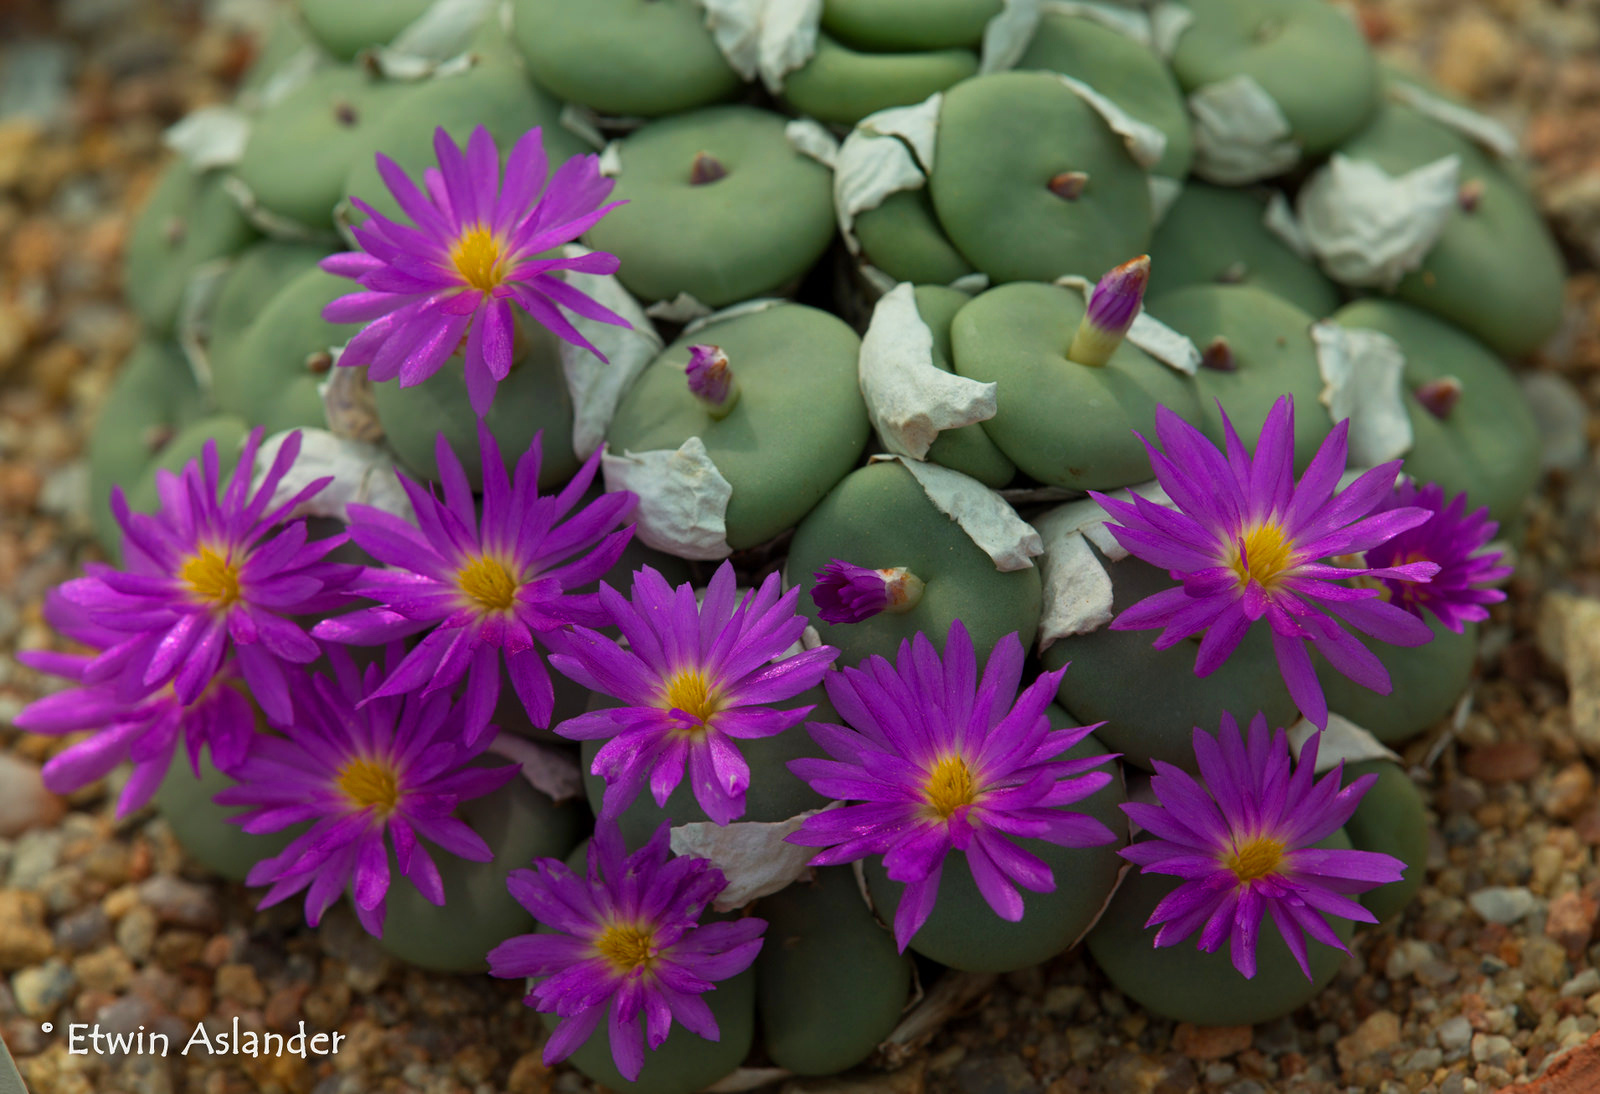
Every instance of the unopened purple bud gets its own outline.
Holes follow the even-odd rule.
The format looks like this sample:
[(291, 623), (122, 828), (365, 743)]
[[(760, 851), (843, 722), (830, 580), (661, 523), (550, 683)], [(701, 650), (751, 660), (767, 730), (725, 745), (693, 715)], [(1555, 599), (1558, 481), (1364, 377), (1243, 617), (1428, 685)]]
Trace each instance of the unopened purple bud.
[(835, 558), (814, 575), (815, 581), (811, 594), (821, 620), (831, 624), (857, 623), (885, 611), (896, 613), (908, 611), (918, 603), (924, 590), (924, 583), (904, 567), (868, 569)]
[(1149, 278), (1150, 260), (1148, 255), (1142, 255), (1115, 268), (1102, 277), (1093, 290), (1067, 356), (1076, 363), (1092, 366), (1104, 366), (1121, 343), (1140, 311)]
[(739, 392), (727, 356), (720, 347), (713, 345), (694, 345), (689, 348), (690, 358), (686, 371), (690, 391), (704, 403), (713, 418), (721, 419), (729, 413), (737, 401)]

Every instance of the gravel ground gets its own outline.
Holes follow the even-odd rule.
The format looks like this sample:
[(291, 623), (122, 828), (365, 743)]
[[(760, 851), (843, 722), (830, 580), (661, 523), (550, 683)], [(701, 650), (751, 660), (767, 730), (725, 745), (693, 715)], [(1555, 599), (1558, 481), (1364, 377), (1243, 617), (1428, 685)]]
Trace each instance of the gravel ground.
[[(84, 434), (137, 325), (119, 303), (118, 258), (131, 218), (162, 160), (160, 132), (189, 109), (222, 99), (251, 54), (248, 36), (202, 22), (198, 0), (7, 0), (0, 8), (0, 591), (0, 922), (0, 1029), (34, 1092), (581, 1092), (590, 1085), (575, 1073), (541, 1066), (538, 1026), (511, 983), (420, 974), (390, 961), (340, 907), (316, 934), (300, 929), (297, 903), (256, 914), (247, 890), (207, 880), (185, 861), (162, 822), (143, 813), (120, 825), (111, 818), (115, 787), (96, 785), (63, 801), (44, 793), (36, 771), (52, 746), (7, 728), (40, 683), (8, 655), (51, 641), (38, 613), (41, 594), (95, 554), (88, 537)], [(1546, 426), (1550, 476), (1531, 509), (1511, 598), (1486, 629), (1480, 679), (1457, 721), (1414, 743), (1405, 756), (1431, 797), (1436, 823), (1426, 888), (1399, 924), (1360, 935), (1336, 983), (1296, 1016), (1255, 1028), (1201, 1029), (1151, 1018), (1075, 955), (996, 981), (968, 1010), (895, 1068), (789, 1086), (786, 1091), (1163, 1094), (1368, 1091), (1473, 1094), (1531, 1081), (1542, 1094), (1600, 1091), (1600, 946), (1591, 945), (1600, 911), (1600, 802), (1593, 771), (1600, 754), (1600, 354), (1600, 0), (1362, 0), (1357, 11), (1384, 53), (1419, 67), (1524, 133), (1536, 188), (1573, 261), (1566, 329), (1528, 365), (1527, 381)], [(59, 1031), (69, 1022), (99, 1022), (104, 1031), (167, 1031), (180, 1044), (202, 1020), (229, 1027), (236, 1016), (245, 1028), (289, 1029), (301, 1019), (349, 1038), (330, 1060), (72, 1055)]]

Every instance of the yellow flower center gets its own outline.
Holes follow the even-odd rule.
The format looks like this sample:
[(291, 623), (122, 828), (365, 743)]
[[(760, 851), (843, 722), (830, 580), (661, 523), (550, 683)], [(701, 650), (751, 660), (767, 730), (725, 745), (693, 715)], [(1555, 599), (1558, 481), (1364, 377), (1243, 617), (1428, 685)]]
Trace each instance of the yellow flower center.
[(1267, 837), (1259, 837), (1240, 846), (1236, 846), (1234, 852), (1225, 859), (1225, 864), (1235, 875), (1241, 883), (1247, 883), (1276, 872), (1282, 861), (1285, 848), (1281, 842)]
[(709, 720), (720, 711), (722, 698), (719, 692), (709, 685), (704, 675), (699, 670), (687, 669), (674, 674), (667, 682), (662, 699), (663, 706), (668, 709), (679, 709), (697, 719), (702, 729)]
[(934, 767), (924, 788), (924, 796), (931, 810), (941, 819), (947, 819), (958, 809), (973, 803), (978, 793), (969, 767), (960, 755), (950, 755), (940, 760)]
[(240, 599), (239, 568), (229, 557), (219, 554), (211, 548), (202, 546), (197, 553), (186, 560), (178, 574), (199, 599), (226, 610)]
[(399, 794), (398, 780), (393, 769), (372, 761), (359, 759), (350, 761), (341, 770), (337, 780), (338, 788), (359, 808), (376, 808), (382, 816), (386, 816), (393, 812), (398, 804)]
[(451, 249), (450, 256), (455, 268), (466, 282), (480, 291), (487, 292), (497, 287), (504, 279), (507, 272), (502, 258), (500, 242), (487, 227), (477, 226), (464, 231), (458, 238)]
[(501, 561), (485, 555), (473, 559), (457, 572), (457, 585), (465, 595), (486, 611), (508, 611), (514, 606), (518, 580)]
[(1227, 562), (1238, 576), (1240, 587), (1245, 588), (1253, 580), (1270, 590), (1292, 565), (1293, 543), (1276, 523), (1266, 522), (1249, 527), (1239, 538), (1239, 553)]
[(653, 932), (633, 925), (614, 925), (607, 928), (595, 942), (596, 950), (620, 972), (625, 974), (642, 967), (648, 970), (656, 955)]

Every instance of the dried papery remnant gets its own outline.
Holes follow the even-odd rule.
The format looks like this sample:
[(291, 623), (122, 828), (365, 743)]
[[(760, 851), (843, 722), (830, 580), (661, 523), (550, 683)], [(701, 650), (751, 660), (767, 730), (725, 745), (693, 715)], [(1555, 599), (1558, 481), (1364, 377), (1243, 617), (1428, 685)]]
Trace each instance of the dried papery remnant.
[(1451, 375), (1427, 382), (1415, 389), (1414, 394), (1418, 401), (1435, 417), (1441, 420), (1447, 420), (1460, 400), (1463, 390), (1463, 386), (1460, 380)]
[(704, 151), (696, 153), (690, 169), (689, 179), (690, 185), (699, 186), (715, 182), (727, 176), (728, 172), (723, 163)]
[(1067, 201), (1075, 201), (1084, 193), (1090, 177), (1087, 173), (1076, 171), (1060, 172), (1051, 178), (1047, 184), (1047, 188), (1058, 197)]
[(1464, 213), (1474, 213), (1480, 205), (1485, 192), (1485, 185), (1481, 179), (1472, 179), (1463, 183), (1458, 192), (1458, 206)]

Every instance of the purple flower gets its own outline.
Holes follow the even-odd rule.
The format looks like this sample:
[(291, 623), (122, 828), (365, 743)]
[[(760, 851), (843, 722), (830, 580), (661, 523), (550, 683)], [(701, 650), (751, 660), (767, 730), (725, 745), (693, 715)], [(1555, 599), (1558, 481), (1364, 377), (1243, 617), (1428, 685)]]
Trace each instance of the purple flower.
[(1510, 577), (1513, 567), (1501, 564), (1501, 552), (1482, 550), (1498, 529), (1485, 506), (1467, 515), (1465, 493), (1459, 494), (1446, 506), (1442, 486), (1431, 484), (1419, 489), (1407, 481), (1397, 486), (1388, 504), (1392, 507), (1418, 506), (1432, 514), (1428, 520), (1365, 552), (1366, 564), (1383, 568), (1419, 561), (1437, 563), (1439, 570), (1430, 581), (1421, 584), (1382, 578), (1383, 595), (1392, 603), (1420, 618), (1429, 610), (1454, 633), (1462, 633), (1466, 622), (1488, 619), (1486, 604), (1503, 601), (1507, 595), (1501, 590), (1482, 586)]
[(443, 486), (443, 500), (400, 473), (400, 480), (416, 512), (419, 528), (379, 509), (349, 505), (351, 539), (389, 568), (367, 567), (349, 589), (380, 604), (317, 623), (313, 635), (334, 642), (373, 646), (429, 629), (428, 634), (394, 669), (374, 695), (385, 698), (420, 689), (425, 696), (468, 678), (463, 718), (469, 745), (485, 730), (499, 697), (502, 656), (515, 691), (534, 725), (547, 726), (553, 709), (553, 688), (536, 645), (553, 631), (572, 622), (607, 625), (594, 594), (573, 594), (570, 590), (593, 583), (616, 563), (632, 535), (632, 527), (611, 531), (634, 507), (637, 497), (626, 490), (607, 494), (570, 514), (591, 485), (601, 457), (598, 451), (560, 493), (552, 497), (538, 495), (541, 435), (537, 434), (509, 478), (493, 435), (481, 419), (478, 424), (484, 491), (481, 521), (463, 468), (441, 433), (436, 442), (436, 460)]
[(1304, 935), (1345, 950), (1323, 914), (1372, 923), (1375, 917), (1348, 895), (1400, 880), (1406, 865), (1390, 855), (1365, 851), (1312, 848), (1348, 821), (1377, 775), (1363, 775), (1341, 790), (1342, 766), (1313, 782), (1320, 733), (1311, 736), (1292, 771), (1286, 734), (1280, 729), (1269, 736), (1265, 716), (1258, 713), (1250, 724), (1247, 744), (1232, 716), (1224, 712), (1218, 736), (1194, 729), (1194, 747), (1203, 785), (1182, 770), (1157, 759), (1151, 786), (1160, 804), (1123, 804), (1127, 816), (1151, 834), (1119, 852), (1146, 872), (1180, 877), (1184, 881), (1159, 903), (1145, 926), (1162, 925), (1153, 940), (1156, 948), (1176, 944), (1200, 929), (1199, 949), (1213, 953), (1227, 939), (1234, 966), (1248, 979), (1256, 972), (1255, 951), (1263, 914), (1269, 914), (1306, 976), (1310, 978)]
[[(218, 805), (254, 807), (234, 819), (247, 833), (263, 834), (310, 821), (313, 826), (277, 856), (255, 864), (246, 884), (271, 886), (259, 907), (271, 906), (305, 889), (306, 922), (313, 927), (350, 884), (359, 920), (370, 933), (381, 937), (390, 882), (389, 847), (400, 870), (431, 903), (442, 906), (446, 898), (438, 869), (419, 836), (468, 861), (490, 862), (494, 852), (462, 821), (451, 815), (459, 804), (495, 790), (516, 775), (517, 766), (468, 766), (490, 744), (487, 738), (476, 747), (462, 745), (461, 712), (446, 693), (390, 699), (374, 694), (382, 671), (372, 664), (362, 674), (345, 651), (334, 646), (327, 651), (335, 676), (313, 675), (286, 736), (258, 735), (247, 758), (230, 773), (238, 783), (215, 796)], [(387, 650), (391, 662), (401, 655), (398, 645)]]
[(1091, 491), (1092, 496), (1120, 524), (1107, 525), (1121, 545), (1137, 557), (1168, 570), (1182, 585), (1153, 595), (1128, 608), (1111, 624), (1114, 629), (1166, 628), (1153, 645), (1162, 650), (1203, 631), (1195, 666), (1196, 675), (1208, 676), (1232, 654), (1251, 625), (1265, 618), (1272, 632), (1275, 656), (1290, 694), (1308, 720), (1325, 728), (1329, 711), (1306, 645), (1310, 642), (1338, 672), (1383, 695), (1391, 690), (1389, 675), (1379, 660), (1340, 623), (1395, 645), (1416, 646), (1429, 642), (1433, 633), (1415, 617), (1379, 598), (1377, 588), (1336, 584), (1339, 580), (1362, 577), (1423, 582), (1439, 570), (1433, 562), (1412, 562), (1385, 568), (1349, 569), (1319, 561), (1369, 550), (1428, 519), (1428, 511), (1410, 506), (1376, 513), (1393, 487), (1399, 460), (1374, 467), (1335, 495), (1346, 461), (1348, 421), (1339, 422), (1319, 449), (1298, 486), (1293, 479), (1293, 404), (1286, 396), (1273, 404), (1252, 456), (1246, 452), (1225, 412), (1226, 458), (1192, 426), (1164, 407), (1157, 407), (1157, 432), (1167, 454), (1144, 441), (1158, 480), (1177, 508), (1173, 511), (1136, 496), (1131, 505)]
[(905, 567), (868, 569), (835, 558), (813, 575), (815, 583), (810, 592), (821, 620), (831, 624), (848, 624), (860, 622), (884, 611), (907, 612), (920, 601), (925, 584)]
[(775, 709), (770, 705), (791, 699), (817, 684), (839, 652), (828, 645), (784, 657), (800, 638), (807, 621), (795, 612), (799, 588), (780, 595), (777, 573), (737, 601), (733, 567), (725, 562), (715, 573), (699, 606), (689, 583), (673, 589), (657, 571), (645, 566), (634, 574), (631, 602), (602, 582), (600, 602), (628, 643), (628, 648), (584, 626), (575, 626), (550, 661), (566, 676), (592, 690), (621, 700), (624, 706), (586, 713), (554, 727), (559, 734), (577, 740), (611, 738), (596, 754), (592, 771), (606, 780), (602, 816), (612, 819), (629, 807), (647, 780), (657, 803), (663, 805), (687, 772), (698, 804), (719, 825), (743, 815), (750, 771), (735, 742), (772, 736), (799, 723), (812, 708)]
[(318, 657), (318, 645), (288, 616), (323, 611), (343, 601), (340, 592), (357, 570), (322, 559), (345, 540), (343, 534), (308, 543), (305, 520), (279, 523), (332, 479), (319, 479), (274, 508), (271, 498), (299, 452), (300, 433), (289, 434), (255, 493), (248, 493), (262, 430), (252, 431), (225, 490), (220, 486), (217, 443), (207, 440), (200, 462), (190, 461), (178, 475), (158, 470), (155, 480), (161, 508), (153, 515), (130, 512), (120, 488), (113, 489), (110, 506), (124, 533), (125, 570), (90, 563), (87, 576), (64, 583), (59, 593), (104, 635), (103, 649), (76, 676), (86, 687), (113, 684), (116, 697), (130, 705), (171, 684), (180, 704), (195, 704), (232, 652), (252, 696), (272, 721), (283, 723), (291, 717), (291, 701), (283, 665), (305, 665)]
[(507, 882), (512, 895), (552, 933), (527, 934), (507, 940), (488, 953), (491, 976), (502, 978), (543, 977), (525, 998), (526, 1004), (561, 1019), (544, 1047), (544, 1062), (551, 1066), (582, 1046), (606, 1017), (614, 1062), (625, 1079), (636, 1080), (643, 1065), (645, 1040), (652, 1051), (664, 1044), (674, 1020), (704, 1039), (717, 1041), (721, 1031), (702, 994), (748, 968), (760, 950), (766, 922), (755, 917), (700, 925), (700, 917), (725, 884), (723, 873), (703, 858), (669, 857), (669, 826), (665, 821), (642, 849), (628, 857), (615, 824), (600, 824), (588, 850), (587, 877), (580, 877), (558, 859), (535, 859), (534, 869), (513, 871)]
[(1094, 793), (1111, 781), (1108, 772), (1085, 773), (1113, 757), (1103, 756), (1067, 761), (1058, 759), (1094, 727), (1051, 730), (1046, 712), (1065, 669), (1043, 675), (1017, 696), (1025, 654), (1016, 633), (999, 641), (978, 681), (973, 645), (958, 619), (950, 625), (943, 662), (924, 633), (901, 645), (895, 665), (878, 656), (826, 679), (827, 696), (850, 727), (808, 722), (807, 731), (834, 758), (790, 760), (789, 768), (820, 794), (854, 804), (812, 815), (787, 842), (825, 848), (810, 864), (835, 865), (881, 853), (889, 879), (907, 884), (893, 924), (901, 952), (932, 913), (945, 857), (953, 850), (963, 853), (979, 890), (999, 917), (1015, 923), (1025, 911), (1017, 886), (1036, 892), (1052, 892), (1056, 883), (1049, 865), (1013, 841), (1032, 837), (1069, 847), (1094, 846), (1116, 838), (1099, 820), (1062, 808)]
[[(122, 761), (132, 761), (133, 771), (118, 800), (117, 817), (121, 820), (148, 803), (166, 776), (179, 741), (183, 742), (197, 778), (202, 751), (210, 745), (214, 765), (226, 772), (242, 759), (256, 730), (255, 709), (238, 685), (242, 683), (234, 658), (226, 659), (197, 698), (185, 705), (170, 684), (134, 701), (121, 698), (114, 683), (72, 688), (43, 697), (23, 709), (14, 720), (15, 727), (48, 736), (89, 731), (93, 734), (61, 751), (45, 764), (41, 773), (47, 788), (66, 795), (103, 777)], [(45, 599), (45, 617), (60, 634), (101, 651), (122, 639), (119, 633), (91, 623), (81, 608), (69, 604), (54, 589)], [(42, 651), (19, 651), (17, 659), (34, 670), (80, 682), (94, 655)]]
[(736, 379), (731, 371), (726, 353), (715, 345), (694, 345), (689, 348), (690, 359), (685, 369), (690, 392), (705, 405), (713, 418), (722, 419), (731, 411), (738, 398), (739, 392)]
[(576, 258), (545, 258), (540, 255), (579, 237), (620, 202), (599, 207), (615, 184), (599, 174), (596, 155), (574, 156), (559, 167), (546, 187), (547, 161), (537, 126), (519, 139), (507, 159), (502, 187), (498, 149), (490, 133), (480, 125), (471, 135), (464, 155), (442, 127), (433, 140), (439, 166), (424, 172), (425, 193), (388, 156), (377, 154), (378, 171), (413, 227), (386, 219), (357, 197), (350, 200), (370, 219), (351, 230), (363, 250), (331, 256), (321, 263), (323, 270), (359, 281), (364, 290), (333, 301), (322, 312), (327, 321), (367, 323), (340, 356), (339, 365), (366, 365), (374, 382), (399, 377), (401, 387), (419, 384), (434, 374), (465, 340), (465, 380), (473, 409), (481, 417), (491, 406), (497, 383), (507, 376), (513, 360), (513, 303), (560, 338), (604, 358), (560, 312), (561, 306), (588, 319), (624, 326), (629, 322), (562, 280), (558, 270), (610, 275), (619, 263), (613, 255), (592, 252)]
[(1095, 285), (1067, 355), (1075, 363), (1093, 366), (1104, 366), (1118, 347), (1140, 312), (1149, 277), (1150, 260), (1148, 255), (1142, 255), (1111, 270)]

